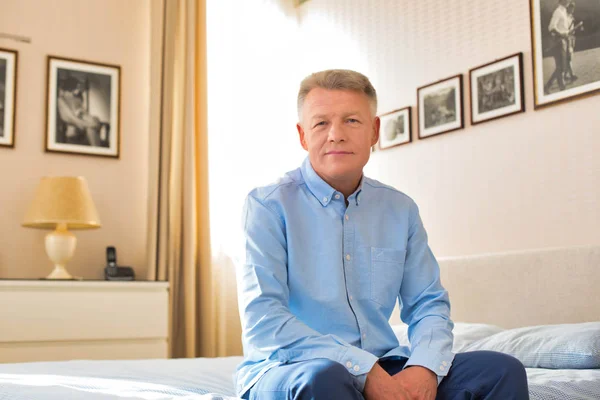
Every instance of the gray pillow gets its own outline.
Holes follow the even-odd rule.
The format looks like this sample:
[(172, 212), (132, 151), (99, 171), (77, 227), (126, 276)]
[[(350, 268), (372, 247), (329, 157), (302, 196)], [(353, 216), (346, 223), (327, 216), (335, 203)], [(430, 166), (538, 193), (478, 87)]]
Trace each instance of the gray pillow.
[(534, 326), (506, 330), (476, 341), (464, 347), (462, 352), (484, 350), (496, 351), (511, 355), (520, 360), (526, 368), (571, 369), (589, 369), (600, 368), (600, 322), (591, 322), (589, 323), (569, 324)]

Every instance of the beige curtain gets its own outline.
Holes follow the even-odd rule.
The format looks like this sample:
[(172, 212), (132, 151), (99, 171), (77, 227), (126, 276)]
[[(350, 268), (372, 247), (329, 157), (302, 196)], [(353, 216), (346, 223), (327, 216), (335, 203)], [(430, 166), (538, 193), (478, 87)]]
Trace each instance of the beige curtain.
[[(206, 66), (206, 5), (204, 0), (167, 0), (162, 5), (162, 45), (153, 44), (154, 48), (162, 48), (162, 82), (159, 93), (153, 92), (154, 96), (162, 96), (159, 128), (150, 149), (150, 206), (148, 242), (149, 280), (168, 280), (170, 284), (170, 349), (172, 357), (219, 356), (217, 337), (218, 322), (216, 313), (218, 284), (214, 278), (211, 265), (208, 204)], [(161, 19), (152, 17), (153, 22)]]

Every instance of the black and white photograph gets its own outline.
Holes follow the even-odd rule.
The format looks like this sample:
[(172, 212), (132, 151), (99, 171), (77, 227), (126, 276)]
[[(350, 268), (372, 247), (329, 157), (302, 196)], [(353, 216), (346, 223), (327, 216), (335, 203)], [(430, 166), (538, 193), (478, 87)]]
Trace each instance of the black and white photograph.
[(522, 52), (470, 70), (471, 124), (476, 124), (525, 111), (523, 84)]
[(119, 158), (120, 122), (120, 67), (111, 65), (55, 57), (49, 56), (48, 61), (47, 129), (46, 134), (46, 151), (113, 157)]
[(462, 75), (458, 75), (419, 88), (417, 89), (419, 124), (419, 139), (421, 139), (464, 128), (463, 106), (462, 105), (463, 97), (462, 88), (463, 86)]
[(600, 90), (600, 0), (530, 0), (531, 24), (532, 35), (535, 102), (535, 108), (590, 94)]
[(16, 51), (0, 48), (0, 146), (9, 147), (14, 147), (15, 141), (15, 122), (16, 100), (16, 86), (17, 74), (18, 54)]
[(405, 144), (410, 143), (412, 139), (411, 124), (411, 107), (406, 107), (401, 109), (396, 110), (380, 115), (380, 128), (379, 149), (382, 150)]

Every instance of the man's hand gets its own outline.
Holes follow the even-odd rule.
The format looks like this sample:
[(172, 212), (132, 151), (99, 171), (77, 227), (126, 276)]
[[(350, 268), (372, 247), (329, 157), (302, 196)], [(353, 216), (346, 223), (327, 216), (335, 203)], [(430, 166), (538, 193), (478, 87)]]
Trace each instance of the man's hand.
[(403, 388), (376, 362), (367, 376), (363, 393), (366, 400), (410, 400), (411, 398)]
[(434, 400), (437, 393), (437, 377), (435, 373), (428, 369), (420, 366), (412, 366), (406, 368), (392, 377), (395, 384), (400, 386), (408, 395), (408, 400)]

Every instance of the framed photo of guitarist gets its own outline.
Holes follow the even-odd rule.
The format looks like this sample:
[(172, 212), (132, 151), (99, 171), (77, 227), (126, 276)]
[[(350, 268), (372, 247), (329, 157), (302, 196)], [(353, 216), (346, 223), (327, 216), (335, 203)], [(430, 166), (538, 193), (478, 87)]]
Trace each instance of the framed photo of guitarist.
[(600, 0), (530, 0), (534, 85), (535, 109), (600, 91)]

